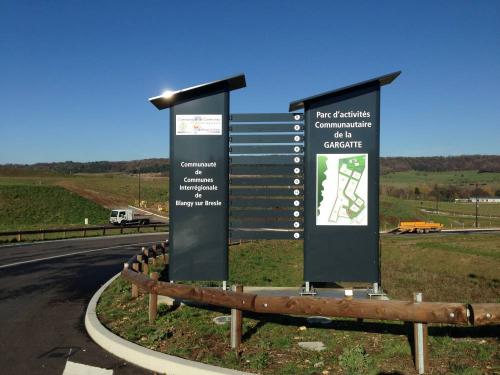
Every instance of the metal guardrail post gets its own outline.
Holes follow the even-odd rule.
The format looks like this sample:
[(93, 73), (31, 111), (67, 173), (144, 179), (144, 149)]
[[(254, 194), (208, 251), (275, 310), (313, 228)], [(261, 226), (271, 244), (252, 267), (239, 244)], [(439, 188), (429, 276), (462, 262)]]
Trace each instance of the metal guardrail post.
[[(428, 328), (427, 323), (413, 323), (414, 333), (414, 343), (415, 363), (415, 367), (419, 375), (420, 374), (424, 374), (426, 369), (428, 366), (428, 349), (427, 345), (428, 337)], [(422, 293), (414, 293), (414, 302), (418, 303), (422, 302)]]
[[(241, 344), (242, 328), (242, 311), (237, 309), (231, 309), (231, 335), (230, 333), (231, 341), (231, 348), (236, 350), (238, 352)], [(243, 285), (232, 285), (232, 291), (242, 293), (243, 291)]]

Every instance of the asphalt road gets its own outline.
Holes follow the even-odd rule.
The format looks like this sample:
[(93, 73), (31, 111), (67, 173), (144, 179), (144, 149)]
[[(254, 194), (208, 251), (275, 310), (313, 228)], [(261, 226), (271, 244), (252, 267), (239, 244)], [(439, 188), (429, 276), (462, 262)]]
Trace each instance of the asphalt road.
[(127, 236), (56, 241), (20, 245), (0, 246), (0, 373), (5, 375), (16, 374), (43, 374), (58, 375), (63, 374), (67, 360), (95, 367), (113, 369), (113, 374), (150, 374), (152, 373), (132, 365), (106, 352), (93, 342), (87, 334), (84, 325), (84, 315), (89, 300), (101, 285), (121, 270), (125, 261), (139, 250), (140, 247), (166, 239), (166, 233)]

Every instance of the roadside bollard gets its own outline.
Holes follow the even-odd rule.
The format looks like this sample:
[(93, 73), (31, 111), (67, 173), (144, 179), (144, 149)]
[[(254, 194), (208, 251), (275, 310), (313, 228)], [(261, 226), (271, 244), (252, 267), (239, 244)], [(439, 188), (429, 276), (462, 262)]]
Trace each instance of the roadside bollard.
[[(155, 293), (150, 293), (149, 296), (149, 322), (152, 323), (154, 322), (157, 316), (158, 299), (158, 295)], [(155, 281), (159, 281), (159, 273), (155, 272), (154, 271), (151, 275), (151, 279)]]
[[(242, 329), (242, 311), (235, 309), (231, 309), (231, 348), (236, 350), (238, 354), (241, 343)], [(232, 285), (232, 292), (243, 292), (243, 285)]]
[[(136, 284), (132, 283), (132, 287), (131, 294), (132, 298), (137, 298), (139, 294), (138, 290), (138, 286)], [(139, 272), (139, 263), (135, 262), (132, 264), (132, 268), (135, 272)]]
[[(428, 366), (428, 327), (427, 323), (413, 323), (414, 344), (415, 362), (415, 367), (418, 374), (424, 374)], [(419, 303), (423, 301), (422, 293), (414, 293), (414, 302)]]

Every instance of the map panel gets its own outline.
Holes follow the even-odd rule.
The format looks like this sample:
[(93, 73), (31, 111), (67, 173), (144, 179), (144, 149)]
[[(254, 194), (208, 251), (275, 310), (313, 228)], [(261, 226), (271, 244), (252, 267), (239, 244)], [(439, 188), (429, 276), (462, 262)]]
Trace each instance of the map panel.
[(316, 225), (363, 226), (368, 225), (368, 217), (367, 213), (368, 199), (368, 154), (317, 154), (316, 164), (317, 168), (316, 185)]

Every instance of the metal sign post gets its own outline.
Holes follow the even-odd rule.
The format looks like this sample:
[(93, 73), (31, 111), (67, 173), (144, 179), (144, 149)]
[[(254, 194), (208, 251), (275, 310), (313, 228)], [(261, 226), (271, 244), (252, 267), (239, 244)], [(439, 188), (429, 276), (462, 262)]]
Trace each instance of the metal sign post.
[(379, 153), (380, 87), (392, 82), (401, 72), (396, 72), (367, 81), (290, 103), (290, 111), (305, 109), (305, 142), (304, 165), (305, 180), (304, 199), (304, 280), (311, 282), (356, 281), (380, 282), (379, 263)]
[(246, 86), (244, 74), (197, 86), (149, 99), (159, 110), (170, 108), (170, 195), (169, 199), (170, 219), (170, 254), (169, 277), (173, 280), (228, 280), (228, 205), (229, 183), (229, 92)]

